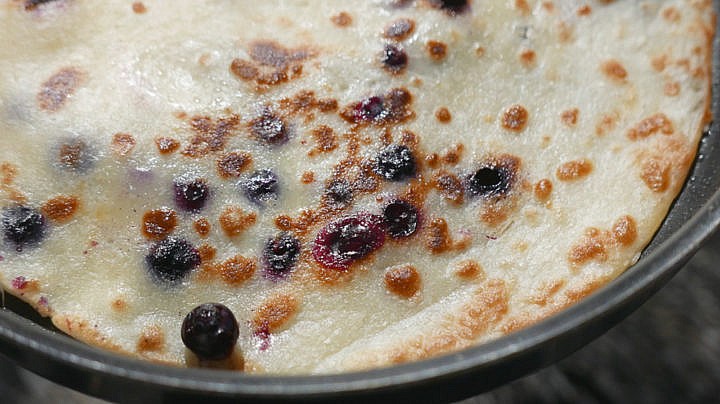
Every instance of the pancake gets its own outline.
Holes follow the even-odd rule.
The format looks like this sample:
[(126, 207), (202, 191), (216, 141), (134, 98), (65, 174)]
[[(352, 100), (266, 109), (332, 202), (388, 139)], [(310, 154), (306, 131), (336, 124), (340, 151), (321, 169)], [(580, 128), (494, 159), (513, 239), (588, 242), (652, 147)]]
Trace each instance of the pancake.
[(192, 0), (94, 3), (78, 0), (0, 2), (0, 161), (0, 197), (3, 237), (0, 247), (0, 282), (6, 291), (25, 300), (67, 334), (106, 349), (176, 366), (207, 366), (270, 374), (323, 374), (373, 368), (422, 359), (483, 343), (538, 322), (599, 289), (637, 261), (684, 183), (709, 116), (713, 14), (711, 1), (685, 0), (559, 2), (555, 1), (269, 1)]

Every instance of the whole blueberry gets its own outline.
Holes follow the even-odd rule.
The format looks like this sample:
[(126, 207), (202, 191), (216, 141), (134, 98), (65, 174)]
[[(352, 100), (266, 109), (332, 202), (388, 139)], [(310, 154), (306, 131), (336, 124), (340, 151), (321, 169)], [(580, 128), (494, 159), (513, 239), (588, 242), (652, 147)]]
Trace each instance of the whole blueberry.
[(186, 315), (181, 327), (181, 338), (186, 347), (196, 354), (200, 359), (211, 360), (219, 360), (226, 359), (232, 354), (239, 336), (239, 329), (237, 321), (230, 309), (220, 303), (206, 303), (195, 308)]
[(176, 206), (187, 211), (196, 212), (201, 210), (205, 205), (210, 193), (210, 191), (206, 181), (201, 178), (190, 180), (176, 180), (174, 183), (174, 191)]

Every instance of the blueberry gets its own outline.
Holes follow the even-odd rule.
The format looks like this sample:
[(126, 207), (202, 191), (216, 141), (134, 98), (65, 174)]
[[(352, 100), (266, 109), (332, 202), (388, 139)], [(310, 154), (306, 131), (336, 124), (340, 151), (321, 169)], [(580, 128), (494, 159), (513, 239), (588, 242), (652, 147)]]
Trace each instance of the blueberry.
[(230, 357), (236, 345), (239, 335), (239, 328), (236, 318), (230, 309), (220, 303), (206, 303), (195, 308), (186, 315), (181, 327), (181, 338), (186, 347), (196, 354), (200, 359), (209, 360), (221, 360)]
[(393, 73), (398, 73), (404, 69), (407, 65), (408, 61), (408, 57), (405, 51), (401, 48), (396, 45), (391, 44), (387, 44), (384, 48), (381, 61), (386, 69)]
[(178, 180), (174, 182), (174, 187), (175, 201), (178, 207), (187, 211), (196, 212), (201, 210), (205, 205), (210, 193), (208, 185), (204, 179), (198, 178), (190, 181), (184, 180)]
[(381, 120), (386, 113), (383, 98), (377, 96), (373, 96), (364, 100), (356, 105), (353, 112), (355, 122), (369, 122), (379, 120)]
[(278, 190), (278, 176), (271, 171), (272, 170), (264, 169), (255, 172), (241, 184), (247, 197), (253, 202), (260, 203), (277, 198)]
[(281, 233), (266, 242), (263, 252), (263, 258), (266, 271), (269, 275), (278, 276), (283, 276), (292, 270), (297, 261), (300, 251), (300, 241), (293, 236), (287, 233)]
[(283, 120), (274, 114), (269, 109), (265, 109), (260, 116), (254, 119), (251, 123), (250, 129), (257, 140), (269, 144), (280, 144), (288, 140), (287, 126)]
[(414, 176), (416, 171), (416, 166), (415, 159), (410, 149), (406, 146), (402, 145), (393, 144), (384, 148), (378, 155), (376, 159), (375, 172), (384, 178), (390, 181), (399, 181)]
[(445, 10), (451, 14), (459, 13), (463, 11), (467, 8), (468, 4), (468, 0), (431, 0), (434, 6), (439, 8)]
[(22, 206), (18, 206), (4, 209), (2, 213), (2, 225), (5, 239), (15, 244), (18, 250), (21, 250), (23, 245), (39, 242), (43, 238), (45, 231), (45, 217), (41, 212), (33, 208)]
[(411, 204), (405, 201), (399, 200), (395, 200), (387, 205), (383, 211), (384, 221), (387, 233), (393, 238), (404, 238), (414, 234), (418, 226), (418, 210)]
[(354, 262), (365, 257), (382, 246), (385, 240), (382, 217), (363, 212), (351, 216), (345, 217), (328, 224), (318, 233), (314, 241), (312, 253), (315, 260), (324, 266), (332, 269), (345, 270)]
[(474, 196), (479, 196), (489, 198), (506, 194), (510, 187), (513, 175), (509, 170), (502, 166), (490, 165), (482, 167), (468, 177), (467, 184), (467, 188), (469, 193)]
[(151, 275), (154, 279), (160, 282), (170, 284), (175, 284), (181, 282), (189, 273), (189, 272), (200, 264), (200, 256), (198, 250), (185, 240), (180, 238), (173, 237), (169, 237), (153, 244), (150, 249), (146, 259)]
[(344, 206), (348, 204), (352, 201), (353, 197), (353, 191), (351, 186), (346, 180), (341, 179), (337, 180), (333, 180), (328, 186), (325, 192), (327, 198), (331, 205), (339, 207)]

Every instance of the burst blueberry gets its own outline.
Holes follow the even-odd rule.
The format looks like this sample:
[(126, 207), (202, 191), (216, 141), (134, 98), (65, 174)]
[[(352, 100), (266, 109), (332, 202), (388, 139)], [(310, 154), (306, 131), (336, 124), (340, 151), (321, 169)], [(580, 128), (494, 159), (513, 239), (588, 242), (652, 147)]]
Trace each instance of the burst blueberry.
[(353, 191), (351, 186), (346, 180), (341, 179), (337, 180), (333, 180), (328, 186), (326, 190), (325, 194), (329, 203), (334, 206), (338, 207), (347, 205), (352, 201), (353, 197)]
[(175, 284), (180, 282), (187, 277), (190, 271), (200, 264), (200, 256), (198, 250), (185, 240), (180, 238), (170, 237), (157, 242), (152, 245), (146, 258), (146, 261), (151, 275), (156, 281), (168, 284)]
[(364, 212), (353, 215), (342, 218), (328, 224), (318, 233), (314, 241), (312, 253), (315, 260), (327, 268), (339, 270), (346, 270), (356, 261), (367, 256), (381, 247), (385, 241), (383, 217)]
[(38, 210), (34, 208), (23, 206), (17, 206), (4, 209), (2, 213), (2, 225), (5, 239), (15, 244), (18, 249), (22, 249), (23, 245), (36, 243), (42, 240), (45, 232), (45, 225), (46, 221), (44, 215)]
[(242, 182), (242, 186), (248, 199), (256, 203), (262, 203), (277, 198), (279, 183), (277, 175), (270, 170), (266, 169), (255, 171), (249, 178)]
[(510, 188), (512, 179), (512, 172), (504, 167), (495, 165), (488, 165), (480, 168), (468, 177), (467, 182), (467, 191), (473, 196), (479, 196), (487, 198), (491, 198), (496, 196), (500, 196), (508, 192)]
[(301, 249), (300, 242), (297, 238), (288, 233), (281, 233), (267, 241), (263, 250), (263, 258), (266, 272), (270, 275), (283, 277), (293, 269), (297, 261)]
[(418, 225), (418, 210), (411, 204), (402, 200), (395, 200), (386, 205), (383, 211), (384, 221), (387, 233), (393, 238), (403, 238), (408, 237), (416, 232)]
[(181, 338), (186, 347), (196, 354), (200, 359), (209, 360), (222, 360), (231, 356), (239, 337), (239, 328), (236, 318), (230, 309), (220, 303), (206, 303), (195, 308), (186, 315), (181, 327)]
[(384, 178), (390, 181), (400, 181), (414, 176), (416, 172), (416, 163), (412, 152), (406, 145), (391, 144), (383, 149), (377, 156), (375, 164), (375, 172)]

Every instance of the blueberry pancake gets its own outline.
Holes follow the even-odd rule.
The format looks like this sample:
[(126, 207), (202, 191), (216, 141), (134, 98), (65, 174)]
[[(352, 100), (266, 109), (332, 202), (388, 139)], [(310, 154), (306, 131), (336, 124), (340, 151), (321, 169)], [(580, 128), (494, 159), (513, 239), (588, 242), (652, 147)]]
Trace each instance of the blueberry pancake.
[(449, 1), (433, 0), (302, 1), (188, 0), (164, 1), (0, 0), (0, 208), (0, 282), (5, 291), (25, 300), (67, 334), (103, 348), (167, 364), (229, 368), (252, 373), (289, 374), (335, 373), (412, 361), (479, 344), (535, 323), (594, 292), (634, 263), (653, 235), (684, 182), (709, 114), (711, 44), (714, 19), (711, 0), (582, 1), (488, 0)]

